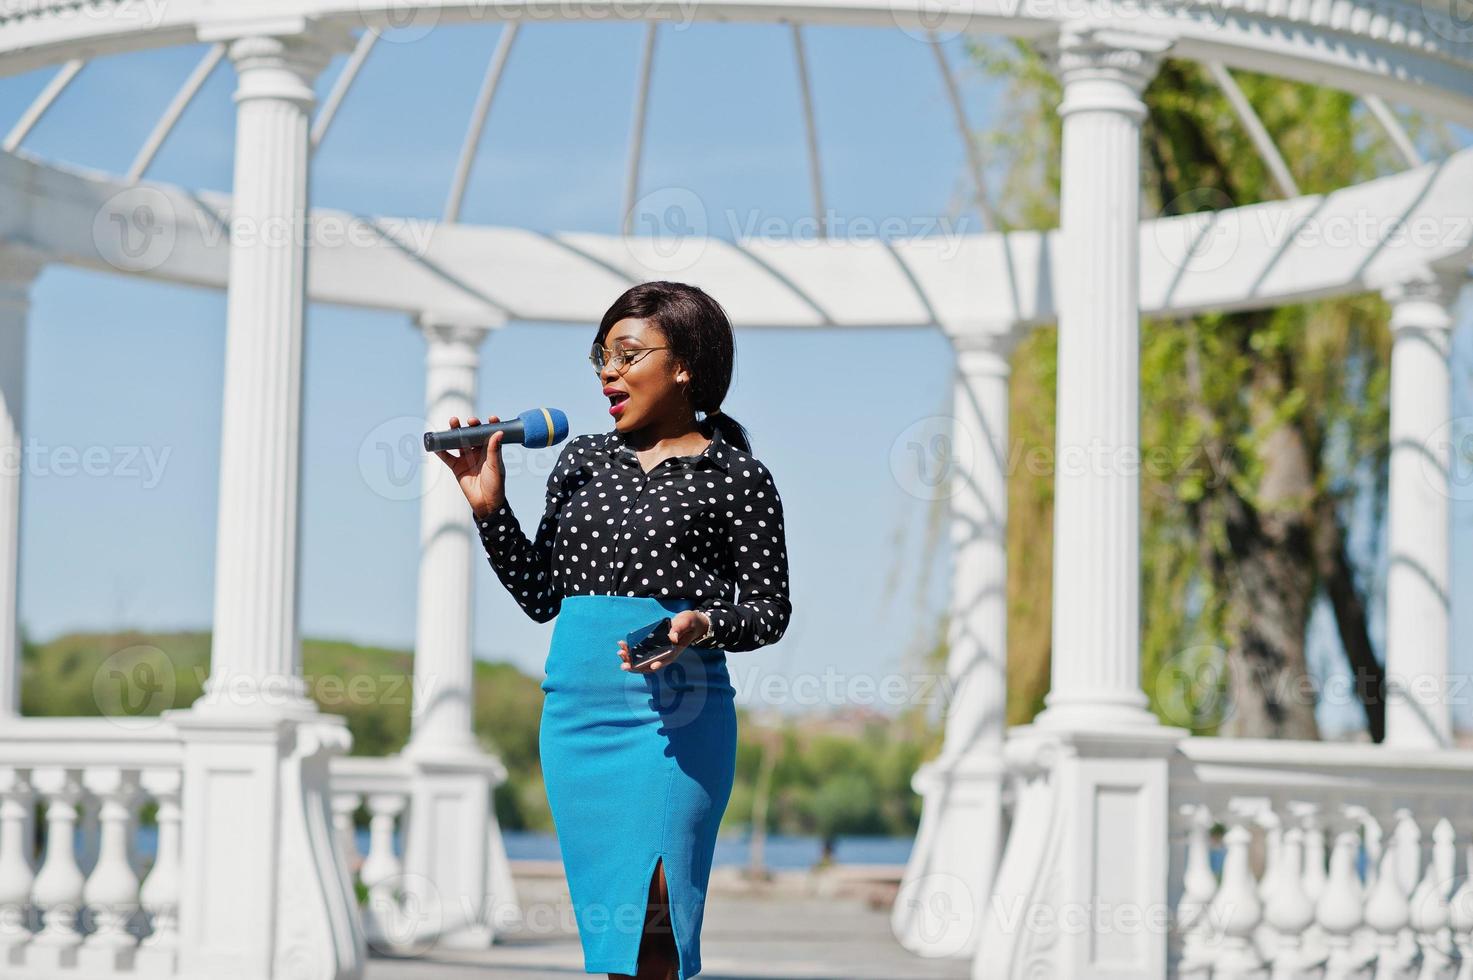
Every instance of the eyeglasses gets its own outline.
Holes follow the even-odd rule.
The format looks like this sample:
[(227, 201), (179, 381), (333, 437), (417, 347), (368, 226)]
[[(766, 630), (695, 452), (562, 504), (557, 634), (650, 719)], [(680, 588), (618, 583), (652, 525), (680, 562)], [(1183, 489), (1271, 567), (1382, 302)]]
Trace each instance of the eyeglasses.
[(632, 364), (637, 363), (649, 351), (670, 349), (667, 347), (623, 348), (615, 352), (594, 343), (590, 351), (589, 359), (596, 372), (601, 374), (607, 364), (612, 364), (617, 373), (622, 376)]

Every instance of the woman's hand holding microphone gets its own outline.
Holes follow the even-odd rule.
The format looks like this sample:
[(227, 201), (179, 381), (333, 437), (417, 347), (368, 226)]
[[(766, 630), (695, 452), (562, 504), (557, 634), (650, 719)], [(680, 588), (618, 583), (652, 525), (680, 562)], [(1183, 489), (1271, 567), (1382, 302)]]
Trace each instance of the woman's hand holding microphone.
[[(450, 467), (475, 516), (481, 517), (500, 507), (505, 501), (505, 467), (500, 448), (506, 433), (498, 431), (491, 435), (489, 441), (482, 445), (463, 447), (457, 456), (448, 451), (435, 451), (436, 455)], [(457, 416), (449, 419), (450, 428), (459, 428), (461, 424)], [(470, 417), (465, 424), (470, 427), (480, 424), (476, 417)], [(487, 416), (486, 423), (500, 422), (499, 416)]]

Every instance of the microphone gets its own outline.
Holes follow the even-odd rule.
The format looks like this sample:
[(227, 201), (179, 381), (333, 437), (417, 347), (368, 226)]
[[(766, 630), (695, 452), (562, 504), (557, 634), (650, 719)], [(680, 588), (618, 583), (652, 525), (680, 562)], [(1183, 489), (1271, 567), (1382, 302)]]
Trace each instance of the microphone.
[(568, 419), (564, 412), (555, 408), (540, 407), (522, 413), (512, 420), (466, 426), (433, 432), (425, 432), (423, 438), (425, 449), (431, 452), (458, 449), (486, 444), (495, 432), (505, 432), (504, 443), (518, 443), (530, 448), (547, 448), (565, 439), (568, 434)]

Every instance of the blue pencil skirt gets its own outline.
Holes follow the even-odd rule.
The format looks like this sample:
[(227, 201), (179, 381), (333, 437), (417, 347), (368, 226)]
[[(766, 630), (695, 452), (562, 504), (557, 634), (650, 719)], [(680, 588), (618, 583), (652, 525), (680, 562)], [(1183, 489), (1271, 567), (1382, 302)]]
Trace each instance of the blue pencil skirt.
[(681, 980), (700, 973), (703, 914), (717, 831), (730, 797), (735, 771), (737, 723), (725, 651), (686, 648), (674, 662), (650, 674), (622, 671), (618, 642), (634, 629), (693, 606), (689, 599), (595, 595), (565, 596), (555, 623), (541, 686), (545, 697), (539, 732), (541, 766), (588, 973), (635, 974), (650, 885), (658, 862), (662, 864), (670, 901), (669, 919), (659, 924), (673, 931)]

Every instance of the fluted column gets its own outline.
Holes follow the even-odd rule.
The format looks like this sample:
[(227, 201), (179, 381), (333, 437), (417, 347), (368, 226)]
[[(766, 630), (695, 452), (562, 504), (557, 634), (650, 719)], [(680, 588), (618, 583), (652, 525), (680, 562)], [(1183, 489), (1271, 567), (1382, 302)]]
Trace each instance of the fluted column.
[(266, 20), (216, 20), (197, 29), (201, 43), (225, 42), (237, 73), (234, 196), (231, 208), (225, 379), (212, 663), (204, 694), (188, 709), (165, 709), (183, 744), (177, 975), (255, 980), (361, 977), (367, 950), (351, 881), (331, 833), (329, 758), (347, 753), (352, 741), (343, 716), (319, 711), (304, 689), (298, 631), (298, 567), (302, 354), (308, 202), (308, 115), (313, 102), (312, 80), (335, 52), (351, 50), (350, 33), (283, 12)]
[[(1140, 97), (1170, 39), (1072, 22), (1064, 26), (1049, 56), (1063, 83), (1062, 198), (1055, 280), (1059, 314), (1051, 690), (1035, 723), (1010, 729), (1004, 749), (1016, 796), (1006, 849), (985, 904), (983, 935), (971, 970), (974, 980), (1022, 977), (1166, 977), (1167, 932), (1147, 922), (1168, 905), (1169, 761), (1187, 730), (1157, 724), (1139, 684), (1139, 137), (1145, 109)], [(1079, 923), (1105, 909), (1132, 909), (1143, 915), (1133, 930), (1079, 928)]]
[[(491, 801), (495, 787), (507, 778), (501, 760), (479, 747), (473, 728), (474, 660), (472, 649), (473, 569), (480, 545), (465, 498), (448, 469), (431, 457), (424, 463), (418, 613), (414, 666), (412, 733), (403, 755), (412, 762), (411, 797), (404, 848), (404, 873), (427, 887), (419, 898), (437, 927), (417, 938), (448, 948), (488, 948), (504, 922), (497, 921), (497, 910), (517, 903), (510, 875), (500, 872), (509, 865)], [(476, 406), (479, 351), (489, 331), (504, 324), (505, 320), (424, 312), (414, 321), (426, 340), (426, 428), (442, 429), (450, 416), (484, 418), (489, 412)]]
[(228, 51), (237, 71), (235, 147), (227, 309), (227, 327), (211, 674), (201, 700), (212, 707), (247, 707), (263, 703), (301, 709), (310, 707), (301, 670), (298, 606), (301, 398), (310, 112), (315, 101), (312, 80), (327, 65), (331, 51), (303, 32), (284, 36), (250, 35), (230, 40)]
[(1422, 269), (1382, 289), (1392, 307), (1391, 326), (1393, 341), (1391, 357), (1386, 664), (1388, 679), (1385, 744), (1421, 748), (1448, 747), (1453, 743), (1448, 684), (1450, 668), (1450, 549), (1451, 383), (1450, 358), (1453, 323), (1451, 309), (1465, 276)]
[(939, 756), (920, 767), (911, 784), (923, 799), (921, 824), (892, 910), (892, 931), (906, 948), (925, 957), (961, 957), (975, 954), (1002, 843), (1002, 749), (1006, 713), (1007, 452), (1010, 366), (1006, 348), (1000, 338), (956, 336), (957, 367), (953, 383), (953, 456), (963, 467), (952, 471), (948, 499), (952, 548), (951, 607), (944, 742)]
[[(421, 513), (418, 609), (414, 664), (415, 691), (411, 738), (405, 753), (477, 751), (472, 722), (473, 688), (472, 618), (474, 553), (479, 547), (469, 508), (449, 469), (430, 456), (425, 464)], [(497, 324), (424, 314), (415, 321), (426, 340), (426, 418), (429, 429), (445, 428), (449, 417), (485, 416), (476, 406), (479, 348), (490, 330)]]
[(1063, 84), (1060, 256), (1058, 275), (1057, 434), (1056, 443), (1051, 688), (1038, 724), (1152, 723), (1140, 685), (1139, 507), (1139, 141), (1145, 108), (1140, 96), (1169, 42), (1158, 37), (1102, 28), (1064, 29), (1052, 62)]
[(20, 715), (19, 570), (23, 460), (26, 343), (30, 287), (43, 266), (39, 257), (10, 247), (0, 248), (0, 717)]

